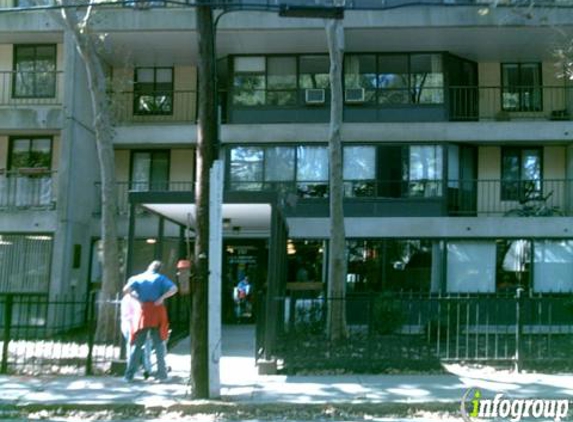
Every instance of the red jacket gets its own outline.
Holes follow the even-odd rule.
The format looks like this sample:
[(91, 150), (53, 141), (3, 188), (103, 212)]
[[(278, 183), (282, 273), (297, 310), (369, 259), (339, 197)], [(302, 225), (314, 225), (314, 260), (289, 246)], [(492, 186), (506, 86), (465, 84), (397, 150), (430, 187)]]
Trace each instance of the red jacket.
[(163, 341), (167, 340), (169, 328), (167, 311), (164, 305), (155, 306), (154, 302), (143, 302), (140, 308), (135, 310), (130, 332), (130, 343), (133, 344), (137, 333), (144, 328), (158, 328), (160, 337)]

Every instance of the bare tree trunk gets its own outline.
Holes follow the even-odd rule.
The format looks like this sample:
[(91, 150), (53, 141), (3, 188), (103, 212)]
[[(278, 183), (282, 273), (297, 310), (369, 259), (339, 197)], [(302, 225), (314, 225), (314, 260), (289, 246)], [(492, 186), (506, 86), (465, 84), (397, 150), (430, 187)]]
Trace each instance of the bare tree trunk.
[(346, 272), (346, 254), (343, 200), (344, 196), (343, 181), (342, 143), (341, 134), (343, 109), (342, 64), (344, 50), (344, 36), (342, 22), (338, 20), (332, 19), (326, 22), (326, 29), (330, 60), (331, 111), (330, 118), (329, 143), (330, 183), (329, 191), (330, 211), (330, 235), (328, 273), (329, 277), (328, 290), (329, 303), (327, 317), (327, 324), (330, 341), (338, 341), (347, 337), (345, 302)]
[(86, 27), (89, 14), (83, 22), (79, 22), (76, 9), (64, 8), (61, 14), (64, 26), (71, 32), (78, 51), (84, 63), (87, 75), (88, 86), (91, 98), (96, 144), (100, 171), (101, 185), (101, 232), (103, 247), (103, 276), (100, 299), (102, 299), (98, 311), (98, 323), (96, 335), (96, 340), (109, 342), (115, 340), (117, 323), (115, 309), (107, 300), (113, 298), (121, 290), (122, 284), (120, 279), (117, 231), (117, 204), (114, 151), (113, 146), (113, 129), (110, 116), (111, 112), (107, 95), (106, 80), (102, 62), (97, 49), (98, 42), (94, 35), (89, 33)]
[(198, 72), (199, 78), (198, 95), (200, 100), (198, 106), (197, 150), (196, 159), (197, 178), (195, 188), (196, 221), (195, 240), (195, 254), (194, 258), (195, 270), (192, 305), (191, 328), (191, 370), (192, 396), (197, 399), (209, 397), (208, 348), (208, 277), (209, 239), (209, 207), (210, 193), (209, 173), (213, 162), (213, 148), (216, 142), (216, 134), (217, 124), (215, 104), (216, 92), (213, 75), (214, 69), (214, 28), (211, 5), (199, 5), (196, 10), (199, 51), (199, 61)]

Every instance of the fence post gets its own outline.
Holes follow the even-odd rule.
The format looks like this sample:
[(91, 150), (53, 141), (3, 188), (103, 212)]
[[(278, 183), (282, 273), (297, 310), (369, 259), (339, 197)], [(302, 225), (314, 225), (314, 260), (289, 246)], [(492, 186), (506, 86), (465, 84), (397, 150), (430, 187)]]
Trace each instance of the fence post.
[(86, 361), (86, 376), (92, 375), (93, 351), (95, 339), (96, 324), (95, 323), (95, 309), (94, 309), (97, 304), (97, 300), (98, 296), (97, 294), (90, 299), (92, 300), (88, 300), (88, 319), (87, 323), (88, 329), (88, 353)]
[(523, 296), (524, 288), (517, 288), (515, 297), (516, 301), (516, 318), (515, 347), (515, 371), (519, 373), (522, 368), (522, 346), (521, 341), (522, 343), (523, 322), (522, 317), (523, 300)]
[(5, 305), (3, 322), (4, 322), (3, 338), (2, 357), (0, 368), (0, 373), (4, 374), (7, 373), (8, 361), (9, 345), (10, 339), (12, 318), (13, 298), (13, 294), (9, 294), (5, 296)]

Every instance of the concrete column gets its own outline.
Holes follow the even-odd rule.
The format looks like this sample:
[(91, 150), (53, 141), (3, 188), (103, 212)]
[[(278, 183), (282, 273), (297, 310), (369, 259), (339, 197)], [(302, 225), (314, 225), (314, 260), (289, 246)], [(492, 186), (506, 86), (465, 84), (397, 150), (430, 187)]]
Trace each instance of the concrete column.
[(209, 397), (213, 399), (220, 397), (220, 365), (222, 334), (221, 325), (222, 255), (222, 211), (224, 172), (223, 160), (216, 160), (211, 168), (210, 181), (210, 201), (209, 210), (210, 214), (209, 249), (209, 279), (208, 302), (208, 340), (209, 362)]
[[(52, 297), (59, 294), (71, 294), (82, 295), (86, 293), (90, 256), (91, 220), (94, 207), (95, 191), (94, 180), (99, 171), (93, 158), (96, 154), (92, 125), (92, 114), (84, 67), (70, 34), (64, 33), (64, 69), (63, 86), (59, 89), (64, 89), (63, 106), (63, 127), (61, 132), (59, 164), (57, 171), (57, 221), (54, 236), (50, 293)], [(74, 249), (79, 256), (74, 263)]]

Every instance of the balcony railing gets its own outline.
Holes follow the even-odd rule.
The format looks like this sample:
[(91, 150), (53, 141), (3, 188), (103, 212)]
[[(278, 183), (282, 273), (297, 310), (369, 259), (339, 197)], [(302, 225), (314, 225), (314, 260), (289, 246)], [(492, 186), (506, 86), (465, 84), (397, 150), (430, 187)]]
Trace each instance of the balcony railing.
[(55, 206), (54, 176), (56, 172), (41, 168), (20, 168), (19, 170), (6, 172), (0, 170), (0, 211), (7, 211), (23, 209), (53, 209)]
[(193, 90), (180, 90), (167, 92), (163, 91), (159, 92), (154, 92), (138, 93), (131, 91), (112, 93), (112, 106), (115, 111), (116, 120), (120, 123), (170, 122), (175, 123), (195, 123), (197, 116), (197, 92)]
[(53, 72), (34, 72), (0, 71), (0, 106), (10, 106), (14, 107), (23, 106), (32, 106), (45, 105), (58, 106), (62, 104), (63, 92), (63, 72), (59, 71)]
[[(134, 191), (137, 192), (177, 192), (192, 191), (194, 187), (194, 183), (190, 181), (166, 182), (128, 182), (122, 181), (116, 183), (117, 189), (117, 205), (119, 214), (127, 214), (129, 210), (129, 193)], [(96, 214), (101, 214), (101, 183), (95, 183), (96, 205), (94, 212)]]

